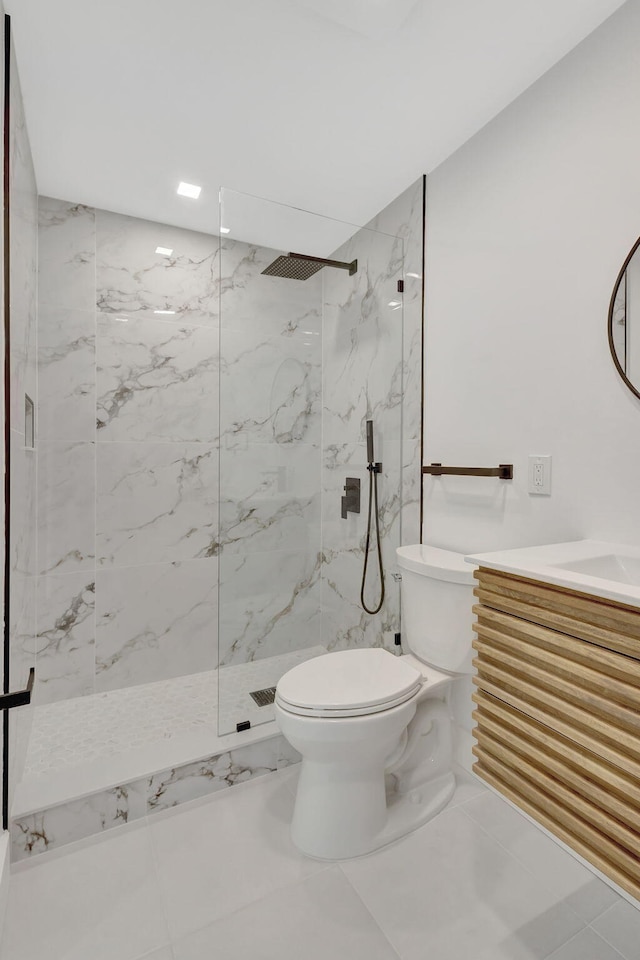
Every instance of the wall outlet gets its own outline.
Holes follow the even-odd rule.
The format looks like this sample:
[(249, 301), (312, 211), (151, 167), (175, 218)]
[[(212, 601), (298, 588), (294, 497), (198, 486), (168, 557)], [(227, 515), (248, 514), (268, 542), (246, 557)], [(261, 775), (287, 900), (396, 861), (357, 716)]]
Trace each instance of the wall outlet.
[(528, 459), (528, 492), (532, 495), (551, 495), (551, 455), (540, 456), (530, 455)]

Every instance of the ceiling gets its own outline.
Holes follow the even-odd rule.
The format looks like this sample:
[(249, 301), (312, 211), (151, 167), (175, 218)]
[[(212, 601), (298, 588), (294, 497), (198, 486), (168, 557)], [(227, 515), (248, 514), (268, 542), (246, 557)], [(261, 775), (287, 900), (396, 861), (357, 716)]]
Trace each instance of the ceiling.
[[(274, 0), (28, 0), (4, 0), (12, 26), (39, 189), (41, 193), (206, 232), (217, 232), (219, 185), (358, 224), (363, 224), (424, 172), (428, 173), (617, 9), (622, 0)], [(204, 186), (198, 201), (178, 197), (174, 190), (181, 179)]]

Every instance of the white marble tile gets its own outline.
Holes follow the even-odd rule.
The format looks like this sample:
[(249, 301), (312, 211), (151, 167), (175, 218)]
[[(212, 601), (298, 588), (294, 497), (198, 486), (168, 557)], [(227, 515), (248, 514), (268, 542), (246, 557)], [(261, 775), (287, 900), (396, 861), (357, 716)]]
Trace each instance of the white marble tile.
[(402, 301), (403, 335), (403, 355), (402, 426), (403, 438), (417, 440), (420, 436), (421, 385), (422, 325), (423, 226), (423, 182), (421, 177), (381, 212), (368, 226), (396, 237), (402, 241), (404, 292), (395, 299)]
[(327, 274), (324, 281), (323, 382), (323, 438), (325, 442), (356, 442), (362, 439), (365, 419), (373, 418), (382, 436), (387, 438), (401, 431), (401, 409), (403, 378), (402, 344), (403, 340), (402, 309), (394, 309), (389, 303), (398, 302), (397, 281), (402, 278), (402, 243), (399, 250), (394, 238), (362, 230), (335, 254), (341, 259), (358, 258), (359, 271), (353, 278), (336, 271)]
[(11, 689), (20, 689), (26, 685), (30, 668), (35, 666), (36, 632), (36, 578), (11, 571), (10, 579), (10, 679)]
[(139, 683), (143, 676), (147, 682), (214, 669), (217, 661), (215, 630), (217, 614), (217, 563), (215, 559), (166, 564), (162, 563), (135, 567), (98, 570), (96, 576), (96, 690), (103, 691)]
[(309, 344), (280, 336), (268, 337), (259, 330), (259, 316), (255, 318), (257, 329), (249, 333), (237, 329), (221, 332), (220, 405), (220, 432), (223, 448), (230, 450), (251, 442), (290, 444), (294, 443), (317, 444), (321, 438), (321, 347), (314, 338), (308, 338)]
[(121, 566), (215, 556), (217, 551), (218, 499), (218, 451), (214, 445), (193, 443), (119, 443), (97, 444), (97, 525), (96, 548), (98, 563), (104, 566)]
[(421, 465), (421, 444), (419, 440), (403, 439), (402, 460), (402, 504), (400, 518), (400, 544), (414, 544), (420, 542), (420, 487), (422, 482)]
[(143, 817), (147, 814), (144, 784), (127, 784), (84, 798), (56, 806), (44, 811), (12, 820), (10, 825), (13, 863), (49, 851)]
[(217, 398), (218, 356), (218, 335), (215, 329), (134, 318), (125, 323), (110, 315), (99, 314), (97, 331), (97, 412), (98, 440), (173, 441), (215, 442), (218, 434)]
[(36, 519), (37, 501), (36, 478), (36, 450), (24, 448), (24, 432), (11, 429), (10, 433), (11, 455), (11, 501), (10, 568), (11, 572), (25, 576), (33, 576), (36, 571)]
[(37, 224), (37, 192), (19, 80), (15, 63), (15, 55), (12, 51), (12, 61), (10, 151), (10, 219), (11, 241), (10, 290), (11, 341), (10, 345), (12, 424), (19, 423), (24, 407), (24, 393), (26, 392), (35, 400), (36, 372)]
[(41, 577), (38, 580), (38, 624), (36, 645), (37, 657), (36, 682), (34, 700), (37, 704), (51, 703), (92, 693), (94, 688), (95, 654), (95, 584), (93, 571)]
[(223, 353), (227, 353), (227, 336), (235, 331), (240, 334), (239, 341), (248, 344), (260, 343), (264, 339), (276, 337), (282, 338), (283, 352), (296, 343), (310, 346), (313, 353), (318, 349), (322, 328), (322, 276), (318, 273), (304, 282), (262, 275), (262, 271), (280, 255), (280, 251), (235, 241), (227, 237), (221, 241), (221, 311), (220, 315)]
[(636, 960), (640, 951), (640, 909), (621, 898), (608, 909), (593, 921), (591, 925), (595, 931), (627, 960)]
[[(620, 960), (621, 955), (602, 939), (591, 928), (586, 928), (557, 950), (548, 955), (548, 960)], [(633, 956), (638, 957), (637, 949)]]
[(258, 956), (262, 960), (297, 960), (303, 955), (308, 960), (325, 960), (329, 958), (349, 958), (353, 960), (397, 960), (397, 955), (338, 868), (332, 867), (289, 888), (275, 891), (259, 901), (177, 942), (174, 946), (176, 960), (211, 960), (213, 943), (222, 957), (237, 959)]
[[(322, 625), (321, 644), (330, 650), (349, 649), (355, 647), (373, 647), (384, 646), (393, 650), (393, 635), (399, 628), (400, 593), (399, 586), (390, 575), (392, 568), (391, 558), (384, 562), (385, 576), (385, 601), (380, 614), (373, 616), (366, 613), (360, 605), (360, 593), (363, 565), (363, 552), (360, 548), (353, 550), (345, 549), (333, 551), (326, 547), (323, 552), (324, 561), (322, 572)], [(376, 591), (376, 556), (372, 549), (369, 564), (366, 596), (371, 604), (376, 602), (380, 595)]]
[(287, 551), (247, 554), (224, 553), (220, 560), (219, 660), (220, 666), (246, 662), (250, 660), (281, 654), (319, 643), (321, 605), (319, 576), (320, 560), (318, 553), (312, 549), (308, 553)]
[(42, 305), (39, 310), (38, 323), (38, 434), (41, 440), (90, 441), (95, 439), (96, 422), (95, 369), (95, 312)]
[(38, 447), (38, 562), (41, 575), (92, 569), (95, 562), (95, 444), (87, 442), (66, 443), (60, 442), (41, 442)]
[(419, 960), (428, 955), (442, 960), (458, 960), (487, 953), (511, 936), (537, 949), (543, 946), (549, 953), (584, 926), (578, 917), (549, 891), (545, 880), (538, 880), (477, 825), (464, 815), (459, 807), (446, 811), (402, 841), (366, 858), (342, 863), (342, 869), (389, 940), (403, 960)]
[(147, 829), (142, 829), (111, 836), (108, 841), (74, 851), (13, 875), (1, 956), (4, 960), (134, 960), (153, 950), (166, 946), (169, 941), (163, 915), (154, 861)]
[(155, 775), (149, 779), (147, 789), (147, 804), (149, 813), (160, 811), (274, 772), (299, 761), (299, 755), (281, 736), (243, 747)]
[[(98, 309), (103, 312), (130, 317), (154, 317), (157, 310), (174, 311), (163, 316), (167, 322), (212, 326), (216, 324), (218, 308), (219, 272), (219, 237), (99, 210), (96, 214), (97, 256), (96, 279)], [(155, 253), (157, 246), (172, 250), (170, 257)]]
[(617, 894), (596, 876), (504, 801), (491, 792), (486, 793), (464, 805), (464, 812), (476, 822), (500, 843), (560, 899), (569, 906), (587, 923), (592, 920), (617, 899)]
[(220, 543), (227, 553), (280, 550), (320, 550), (320, 449), (318, 445), (301, 444), (250, 443), (245, 450), (222, 448), (220, 455)]
[[(172, 940), (180, 938), (205, 925), (265, 896), (269, 892), (296, 882), (321, 870), (326, 866), (297, 854), (289, 836), (289, 822), (292, 815), (293, 798), (279, 774), (273, 774), (233, 788), (232, 795), (225, 791), (216, 793), (209, 801), (191, 809), (177, 809), (157, 822), (151, 819), (150, 824), (164, 897), (165, 909)], [(232, 802), (224, 802), (231, 796)]]
[(38, 286), (39, 304), (90, 311), (95, 310), (95, 213), (93, 209), (85, 206), (42, 196), (39, 200), (39, 277)]

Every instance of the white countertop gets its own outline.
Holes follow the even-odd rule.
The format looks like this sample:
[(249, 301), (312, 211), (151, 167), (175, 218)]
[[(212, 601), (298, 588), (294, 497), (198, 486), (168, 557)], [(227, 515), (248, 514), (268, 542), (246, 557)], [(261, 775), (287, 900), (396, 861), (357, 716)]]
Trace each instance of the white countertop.
[[(540, 581), (640, 608), (640, 547), (592, 540), (573, 541), (470, 555), (464, 558), (469, 563), (526, 578)], [(593, 575), (593, 569), (601, 569), (602, 575)], [(579, 569), (567, 569), (565, 565), (574, 565)]]

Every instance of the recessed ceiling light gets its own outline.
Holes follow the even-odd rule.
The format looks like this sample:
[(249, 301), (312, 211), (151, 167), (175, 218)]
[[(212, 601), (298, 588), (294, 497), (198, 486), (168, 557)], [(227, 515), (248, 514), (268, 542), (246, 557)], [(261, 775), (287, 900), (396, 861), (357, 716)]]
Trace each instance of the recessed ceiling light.
[(119, 322), (128, 322), (128, 320), (129, 318), (118, 317), (114, 317), (113, 319)]
[(158, 246), (155, 251), (155, 253), (166, 257), (170, 257), (173, 253), (173, 249), (160, 246)]
[(159, 315), (175, 315), (176, 311), (174, 310), (154, 310), (154, 314)]
[(418, 279), (422, 279), (422, 275), (414, 272), (408, 272), (405, 276)]
[(399, 308), (403, 305), (401, 301), (392, 300), (387, 304), (394, 310)]
[(229, 234), (230, 232), (230, 228), (220, 226), (220, 233), (223, 234)]
[(184, 182), (180, 182), (177, 191), (178, 195), (179, 195), (194, 199), (198, 199), (200, 195), (202, 187), (197, 185), (191, 184)]

